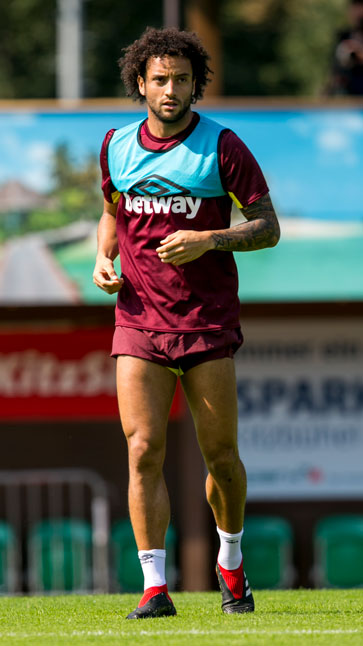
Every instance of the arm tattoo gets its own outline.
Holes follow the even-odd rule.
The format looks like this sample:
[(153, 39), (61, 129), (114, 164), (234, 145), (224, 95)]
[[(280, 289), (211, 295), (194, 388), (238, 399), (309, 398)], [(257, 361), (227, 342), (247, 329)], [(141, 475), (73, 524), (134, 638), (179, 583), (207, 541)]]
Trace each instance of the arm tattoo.
[(278, 221), (269, 195), (265, 195), (249, 206), (243, 209), (243, 214), (248, 221), (239, 224), (226, 230), (215, 231), (211, 234), (214, 241), (216, 250), (229, 251), (251, 251), (271, 247), (276, 245), (280, 236), (280, 231)]

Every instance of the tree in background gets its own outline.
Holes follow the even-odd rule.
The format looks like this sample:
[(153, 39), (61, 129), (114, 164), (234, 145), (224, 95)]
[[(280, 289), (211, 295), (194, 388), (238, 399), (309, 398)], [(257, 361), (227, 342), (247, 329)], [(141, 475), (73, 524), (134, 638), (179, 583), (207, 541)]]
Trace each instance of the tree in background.
[(229, 0), (223, 3), (221, 22), (224, 44), (225, 93), (229, 95), (315, 95), (321, 93), (327, 79), (336, 29), (340, 26), (345, 14), (346, 0), (266, 0)]
[[(219, 4), (219, 23), (223, 53), (223, 92), (227, 95), (315, 95), (321, 92), (327, 77), (336, 29), (341, 28), (345, 15), (346, 0), (235, 0), (213, 0), (214, 4)], [(12, 0), (2, 3), (0, 29), (0, 98), (46, 98), (55, 96), (55, 40), (56, 0)], [(122, 96), (124, 91), (120, 81), (117, 63), (122, 48), (137, 38), (147, 25), (162, 27), (163, 0), (152, 2), (148, 0), (83, 0), (84, 41), (84, 93), (86, 97), (103, 97)], [(182, 0), (182, 26), (184, 27), (194, 0)]]
[(37, 98), (55, 97), (55, 45), (56, 23), (56, 0), (5, 0), (1, 2), (0, 23), (0, 98), (4, 99)]
[(85, 80), (85, 95), (90, 97), (124, 96), (124, 91), (117, 62), (121, 55), (121, 49), (140, 36), (141, 32), (149, 25), (156, 27), (162, 27), (162, 0), (151, 2), (147, 0), (137, 0), (133, 2), (129, 0), (87, 0), (84, 6), (85, 48), (84, 64)]
[(100, 195), (100, 175), (99, 162), (97, 156), (92, 154), (85, 158), (81, 163), (73, 159), (67, 144), (61, 144), (56, 147), (53, 155), (52, 174), (54, 183), (54, 187), (51, 194), (59, 211), (68, 215), (70, 221), (78, 219), (98, 219), (100, 210), (102, 206)]
[(90, 154), (80, 162), (73, 158), (67, 144), (61, 144), (54, 149), (52, 161), (52, 173), (53, 185), (51, 190), (46, 194), (34, 194), (35, 198), (45, 203), (35, 206), (29, 199), (29, 205), (14, 213), (13, 209), (8, 212), (2, 211), (0, 221), (0, 242), (12, 237), (52, 229), (56, 229), (81, 220), (92, 221), (98, 221), (102, 206), (102, 200), (100, 190), (100, 172), (98, 159), (96, 155)]
[[(4, 0), (1, 4), (0, 35), (0, 99), (45, 98), (54, 98), (56, 90), (55, 73), (56, 51), (56, 22), (57, 0)], [(117, 63), (122, 47), (126, 46), (134, 39), (150, 24), (158, 27), (162, 26), (162, 0), (151, 2), (147, 0), (83, 0), (84, 51), (84, 88), (86, 97), (98, 97), (122, 95), (122, 90)]]

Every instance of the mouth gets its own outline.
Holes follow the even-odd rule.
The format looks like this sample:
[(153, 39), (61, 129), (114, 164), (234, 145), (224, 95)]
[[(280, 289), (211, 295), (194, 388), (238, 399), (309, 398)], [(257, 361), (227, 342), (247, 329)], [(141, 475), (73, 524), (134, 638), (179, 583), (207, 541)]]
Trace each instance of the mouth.
[(165, 102), (162, 104), (164, 108), (169, 109), (174, 109), (178, 107), (178, 103), (174, 101), (167, 101), (169, 102)]

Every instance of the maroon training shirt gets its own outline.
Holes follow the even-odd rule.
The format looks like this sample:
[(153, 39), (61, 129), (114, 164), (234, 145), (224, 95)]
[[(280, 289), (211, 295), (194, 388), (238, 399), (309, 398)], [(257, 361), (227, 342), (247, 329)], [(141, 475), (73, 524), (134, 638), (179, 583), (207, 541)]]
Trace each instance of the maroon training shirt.
[[(170, 332), (188, 332), (236, 328), (239, 323), (238, 276), (232, 252), (211, 250), (192, 262), (179, 266), (162, 263), (156, 252), (161, 240), (177, 230), (212, 230), (229, 228), (232, 200), (229, 194), (215, 198), (182, 198), (172, 205), (162, 201), (156, 207), (137, 196), (121, 194), (118, 203), (116, 223), (122, 273), (125, 282), (119, 293), (116, 308), (116, 324), (134, 328)], [(220, 149), (220, 170), (222, 183), (228, 193), (233, 193), (241, 205), (247, 206), (269, 192), (261, 170), (254, 157), (242, 141), (229, 129), (222, 134)], [(198, 123), (199, 117), (195, 112), (191, 124), (182, 132), (167, 138), (157, 138), (150, 134), (146, 120), (141, 129), (142, 145), (151, 150), (164, 150), (187, 137)], [(101, 150), (102, 188), (107, 202), (114, 202), (117, 191), (112, 183), (108, 169), (107, 150), (114, 129), (106, 134)]]

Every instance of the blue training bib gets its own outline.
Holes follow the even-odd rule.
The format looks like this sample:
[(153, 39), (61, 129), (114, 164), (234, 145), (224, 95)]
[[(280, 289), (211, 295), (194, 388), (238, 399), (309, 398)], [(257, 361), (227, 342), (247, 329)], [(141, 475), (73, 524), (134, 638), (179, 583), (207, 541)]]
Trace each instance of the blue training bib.
[(108, 151), (108, 163), (112, 183), (119, 192), (151, 197), (161, 197), (171, 195), (187, 195), (203, 198), (217, 197), (226, 194), (221, 181), (219, 169), (219, 147), (220, 135), (226, 129), (216, 122), (201, 115), (200, 120), (189, 136), (184, 140), (166, 151), (156, 152), (145, 149), (140, 142), (139, 133), (143, 120), (115, 131), (110, 141)]

